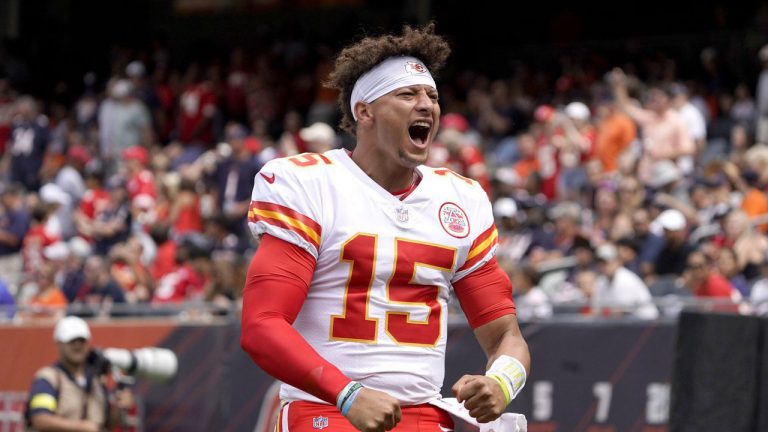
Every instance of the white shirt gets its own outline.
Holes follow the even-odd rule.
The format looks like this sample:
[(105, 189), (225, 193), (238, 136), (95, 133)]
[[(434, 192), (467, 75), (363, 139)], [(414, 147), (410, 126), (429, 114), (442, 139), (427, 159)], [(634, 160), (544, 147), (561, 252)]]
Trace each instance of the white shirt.
[(638, 318), (647, 319), (656, 319), (659, 314), (658, 310), (652, 302), (652, 297), (648, 288), (639, 276), (624, 267), (619, 267), (610, 279), (604, 276), (599, 279), (592, 297), (592, 307), (596, 310), (603, 308), (619, 308)]
[(703, 115), (694, 105), (688, 102), (677, 110), (688, 128), (690, 135), (696, 140), (706, 140), (706, 123)]
[(551, 317), (553, 313), (551, 302), (545, 292), (540, 287), (533, 287), (526, 293), (519, 296), (515, 297), (516, 310), (517, 318), (522, 321), (527, 321), (531, 320)]

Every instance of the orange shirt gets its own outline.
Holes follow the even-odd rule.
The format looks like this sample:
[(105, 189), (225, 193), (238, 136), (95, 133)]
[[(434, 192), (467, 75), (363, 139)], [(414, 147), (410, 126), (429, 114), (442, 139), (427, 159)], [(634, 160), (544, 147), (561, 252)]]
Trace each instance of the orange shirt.
[(68, 304), (67, 300), (62, 291), (58, 288), (51, 289), (47, 289), (36, 295), (31, 300), (30, 305), (33, 306), (42, 307), (48, 309), (54, 309), (65, 308)]
[[(755, 188), (751, 188), (742, 201), (741, 208), (748, 216), (752, 218), (754, 217), (768, 214), (768, 196), (763, 192)], [(759, 227), (760, 231), (765, 232), (768, 230), (768, 224), (761, 224)]]
[(522, 159), (514, 164), (514, 170), (521, 181), (526, 179), (540, 168), (538, 159), (535, 158), (531, 159)]
[(617, 170), (618, 166), (618, 159), (621, 154), (636, 137), (636, 128), (635, 124), (629, 116), (621, 113), (614, 113), (601, 122), (597, 128), (597, 135), (595, 140), (594, 155), (602, 164), (605, 172), (613, 172)]

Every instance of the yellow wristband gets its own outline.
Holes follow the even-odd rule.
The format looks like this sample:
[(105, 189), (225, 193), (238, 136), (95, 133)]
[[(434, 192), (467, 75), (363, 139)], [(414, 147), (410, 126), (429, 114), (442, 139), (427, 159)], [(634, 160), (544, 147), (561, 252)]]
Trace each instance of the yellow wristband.
[(508, 404), (511, 402), (511, 396), (509, 390), (507, 386), (508, 385), (506, 381), (503, 377), (498, 374), (494, 373), (487, 373), (486, 376), (492, 378), (498, 382), (501, 388), (505, 398), (505, 403)]

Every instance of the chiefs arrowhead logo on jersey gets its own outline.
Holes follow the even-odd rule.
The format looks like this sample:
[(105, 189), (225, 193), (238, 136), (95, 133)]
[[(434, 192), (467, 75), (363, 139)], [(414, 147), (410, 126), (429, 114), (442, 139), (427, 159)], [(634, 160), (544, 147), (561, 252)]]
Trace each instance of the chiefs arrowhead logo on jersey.
[(424, 74), (427, 73), (427, 69), (423, 64), (411, 61), (407, 61), (405, 64), (405, 68), (406, 72), (412, 75)]
[(469, 233), (470, 226), (468, 218), (465, 212), (457, 205), (453, 203), (447, 202), (440, 207), (439, 214), (439, 220), (444, 230), (450, 235), (457, 238), (465, 238)]

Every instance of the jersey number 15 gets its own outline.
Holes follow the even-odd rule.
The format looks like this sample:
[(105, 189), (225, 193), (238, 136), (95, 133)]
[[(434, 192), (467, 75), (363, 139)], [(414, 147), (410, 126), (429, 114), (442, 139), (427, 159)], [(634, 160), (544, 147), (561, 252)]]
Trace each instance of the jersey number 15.
[[(400, 344), (422, 346), (434, 346), (438, 342), (440, 335), (442, 308), (438, 301), (439, 287), (413, 283), (418, 265), (444, 271), (451, 271), (456, 257), (456, 249), (438, 245), (397, 238), (395, 242), (395, 265), (386, 286), (387, 301), (392, 304), (425, 306), (429, 308), (429, 314), (425, 322), (411, 320), (409, 312), (398, 312), (390, 311), (386, 313), (385, 331), (396, 342)], [(346, 285), (342, 315), (332, 315), (331, 320), (330, 333), (331, 339), (367, 343), (377, 342), (378, 319), (368, 317), (370, 294), (375, 272), (376, 254), (378, 237), (374, 234), (358, 233), (342, 245), (340, 260), (350, 264), (350, 270)]]

